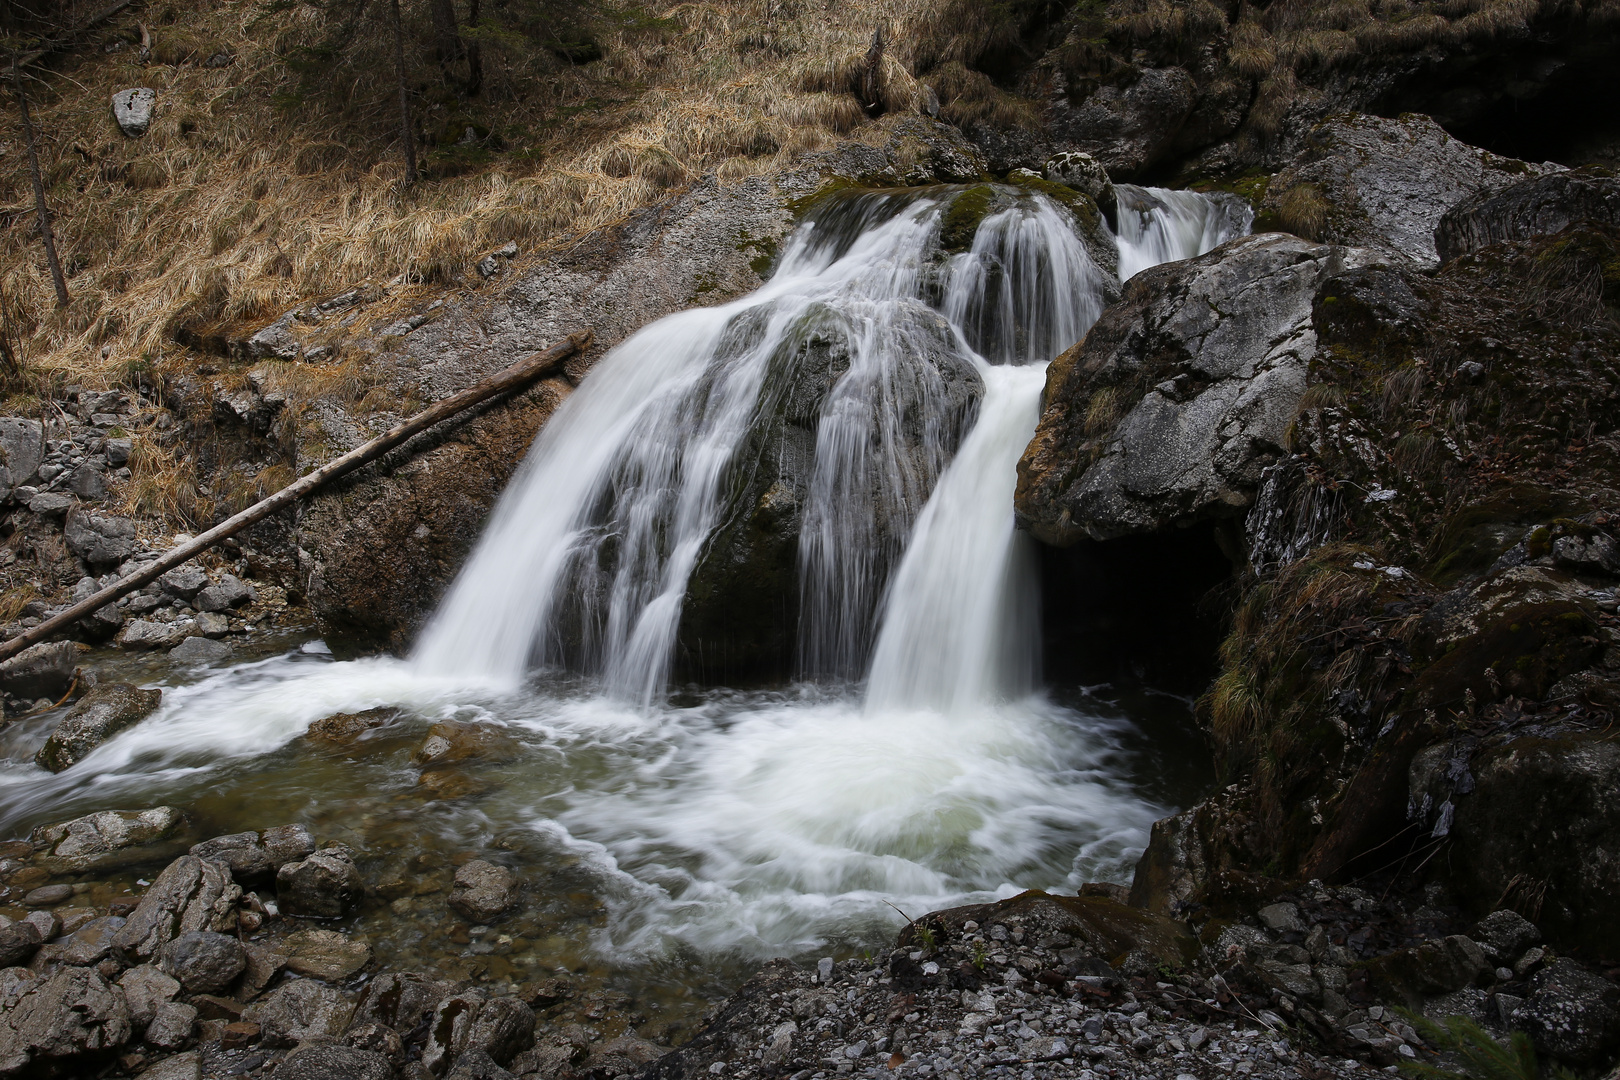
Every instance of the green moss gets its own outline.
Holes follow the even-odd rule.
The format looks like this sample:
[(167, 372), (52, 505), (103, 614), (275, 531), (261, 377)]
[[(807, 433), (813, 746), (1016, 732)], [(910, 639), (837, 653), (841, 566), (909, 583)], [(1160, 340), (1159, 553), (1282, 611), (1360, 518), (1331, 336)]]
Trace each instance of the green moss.
[(809, 213), (828, 199), (846, 192), (868, 189), (872, 186), (842, 175), (831, 177), (812, 193), (789, 200), (784, 204), (796, 222), (805, 218)]
[(1015, 172), (1007, 177), (1006, 182), (1010, 185), (1043, 194), (1077, 214), (1088, 228), (1094, 228), (1101, 219), (1101, 213), (1093, 199), (1083, 193), (1064, 185), (1048, 181), (1040, 177), (1019, 174)]
[(969, 251), (979, 226), (990, 211), (995, 201), (995, 191), (989, 184), (980, 184), (966, 189), (955, 197), (944, 215), (940, 240), (942, 250), (952, 254)]

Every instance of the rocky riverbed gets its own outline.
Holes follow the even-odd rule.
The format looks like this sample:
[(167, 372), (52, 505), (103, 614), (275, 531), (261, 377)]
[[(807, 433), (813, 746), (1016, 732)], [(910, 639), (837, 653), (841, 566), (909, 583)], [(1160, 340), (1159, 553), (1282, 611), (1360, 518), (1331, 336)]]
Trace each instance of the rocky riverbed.
[[(714, 1009), (676, 1049), (628, 996), (607, 994), (570, 973), (519, 980), (492, 971), (456, 978), (455, 962), (507, 937), (536, 898), (499, 856), (459, 858), (449, 889), (431, 892), (444, 933), (424, 944), (422, 968), (402, 971), (382, 964), (345, 916), (393, 885), (361, 873), (352, 850), (295, 825), (211, 838), (162, 863), (186, 824), (179, 810), (102, 813), (36, 830), (30, 840), (6, 844), (0, 952), (0, 1074), (20, 1076), (144, 1076), (173, 1080), (214, 1077), (605, 1080), (610, 1077), (864, 1077), (1287, 1078), (1349, 1077), (1412, 1062), (1444, 1062), (1414, 1028), (1415, 1016), (1471, 1018), (1491, 1031), (1528, 1030), (1545, 1058), (1600, 1072), (1620, 1045), (1619, 994), (1608, 974), (1554, 953), (1531, 922), (1505, 909), (1466, 927), (1437, 888), (1416, 896), (1316, 884), (1268, 898), (1247, 916), (1183, 923), (1127, 906), (1122, 886), (1088, 885), (1077, 897), (1028, 892), (1003, 901), (930, 913), (908, 923), (890, 947), (808, 966), (773, 960)], [(161, 865), (149, 881), (111, 872)]]

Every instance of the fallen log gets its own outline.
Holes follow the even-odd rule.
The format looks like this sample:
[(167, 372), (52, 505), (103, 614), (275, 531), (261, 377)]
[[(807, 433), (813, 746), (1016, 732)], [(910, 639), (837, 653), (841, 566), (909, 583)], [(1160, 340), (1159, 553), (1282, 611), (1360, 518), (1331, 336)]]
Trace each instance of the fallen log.
[(588, 347), (593, 337), (590, 330), (577, 332), (542, 352), (510, 366), (478, 384), (438, 402), (371, 441), (319, 467), (288, 486), (145, 565), (141, 570), (74, 604), (0, 646), (0, 662), (143, 586), (252, 524), (305, 497), (328, 482), (364, 466), (423, 431), (482, 402), (517, 389), (559, 370), (565, 361)]

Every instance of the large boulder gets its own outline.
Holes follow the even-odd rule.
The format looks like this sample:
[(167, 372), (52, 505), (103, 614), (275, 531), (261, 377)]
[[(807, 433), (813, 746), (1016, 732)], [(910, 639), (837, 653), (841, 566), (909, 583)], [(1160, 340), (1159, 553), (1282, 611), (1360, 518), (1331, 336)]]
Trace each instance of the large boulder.
[(1200, 258), (1155, 267), (1131, 278), (1121, 302), (1110, 307), (1082, 341), (1051, 363), (1039, 428), (1019, 464), (1016, 512), (1039, 539), (1056, 545), (1156, 531), (1210, 517), (1235, 515), (1252, 502), (1264, 469), (1281, 457), (1287, 428), (1304, 393), (1308, 367), (1316, 352), (1311, 303), (1319, 285), (1330, 276), (1373, 261), (1369, 252), (1313, 243), (1289, 235), (1265, 234), (1235, 240)]
[(30, 701), (43, 697), (58, 699), (70, 689), (78, 666), (80, 646), (74, 641), (40, 643), (29, 647), (0, 665), (0, 690)]
[(35, 757), (36, 764), (52, 772), (60, 772), (79, 762), (98, 746), (121, 731), (136, 724), (158, 708), (163, 694), (157, 689), (144, 689), (125, 683), (98, 685), (78, 702), (55, 728)]
[(1329, 118), (1312, 130), (1300, 155), (1271, 181), (1260, 209), (1263, 215), (1272, 215), (1287, 229), (1320, 242), (1366, 247), (1428, 267), (1438, 263), (1434, 232), (1448, 210), (1467, 197), (1498, 190), (1559, 166), (1538, 166), (1498, 156), (1456, 140), (1427, 116), (1407, 115), (1394, 119), (1352, 113)]
[(242, 892), (221, 864), (187, 855), (174, 861), (154, 880), (114, 939), (114, 947), (126, 963), (136, 965), (158, 960), (169, 943), (187, 933), (199, 931), (225, 932), (235, 929), (236, 906)]
[(456, 986), (454, 982), (416, 973), (384, 973), (369, 982), (354, 1014), (354, 1024), (359, 1025), (378, 1025), (398, 1031), (410, 1032), (436, 1009), (439, 1003), (454, 993)]
[(1558, 172), (1523, 180), (1506, 187), (1485, 189), (1459, 202), (1442, 216), (1435, 231), (1435, 243), (1440, 261), (1447, 261), (1489, 245), (1560, 232), (1578, 220), (1620, 227), (1620, 182), (1610, 170), (1593, 167), (1567, 172)]
[(36, 850), (35, 861), (52, 874), (75, 874), (112, 869), (137, 863), (155, 861), (183, 848), (179, 839), (185, 825), (185, 817), (177, 808), (161, 806), (141, 811), (103, 811), (65, 822), (37, 827), (29, 837)]
[(335, 1041), (347, 1028), (354, 1009), (353, 1004), (338, 991), (312, 980), (299, 979), (286, 982), (243, 1011), (242, 1020), (260, 1024), (262, 1041), (269, 1047), (295, 1046), (301, 1042)]
[(306, 826), (300, 825), (287, 825), (256, 832), (246, 832), (215, 837), (195, 845), (189, 850), (191, 855), (227, 865), (237, 882), (247, 887), (271, 882), (281, 866), (306, 858), (316, 850), (314, 840)]
[(42, 1073), (64, 1070), (94, 1073), (96, 1063), (126, 1042), (133, 1033), (123, 991), (111, 985), (94, 969), (67, 967), (50, 976), (37, 979), (12, 1008), (0, 1013), (0, 1075), (16, 1075), (31, 1067)]
[(1572, 960), (1558, 958), (1533, 977), (1530, 995), (1510, 1020), (1529, 1033), (1542, 1052), (1577, 1065), (1589, 1064), (1620, 1043), (1620, 988)]

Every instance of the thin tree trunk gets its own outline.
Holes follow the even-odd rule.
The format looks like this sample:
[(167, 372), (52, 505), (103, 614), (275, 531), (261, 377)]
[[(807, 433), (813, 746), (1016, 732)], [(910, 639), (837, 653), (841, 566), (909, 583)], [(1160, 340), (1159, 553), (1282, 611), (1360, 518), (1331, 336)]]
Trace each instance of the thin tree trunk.
[[(466, 42), (466, 57), (468, 70), (467, 93), (471, 96), (477, 96), (481, 91), (483, 76), (480, 45), (476, 39)], [(476, 29), (481, 15), (481, 7), (480, 0), (469, 0), (469, 8), (467, 26)]]
[(455, 77), (454, 68), (464, 58), (465, 50), (458, 32), (458, 23), (454, 0), (430, 0), (429, 4), (435, 40), (435, 53), (442, 75), (447, 83)]
[(19, 104), (24, 130), (39, 227), (54, 284), (58, 308), (64, 308), (70, 304), (66, 281), (56, 249), (37, 152), (35, 135), (25, 93), (22, 85), (17, 57), (13, 52), (12, 75), (13, 89)]
[(400, 104), (401, 135), (405, 161), (405, 183), (407, 187), (414, 185), (417, 179), (417, 165), (407, 83), (399, 0), (391, 0), (396, 69)]

